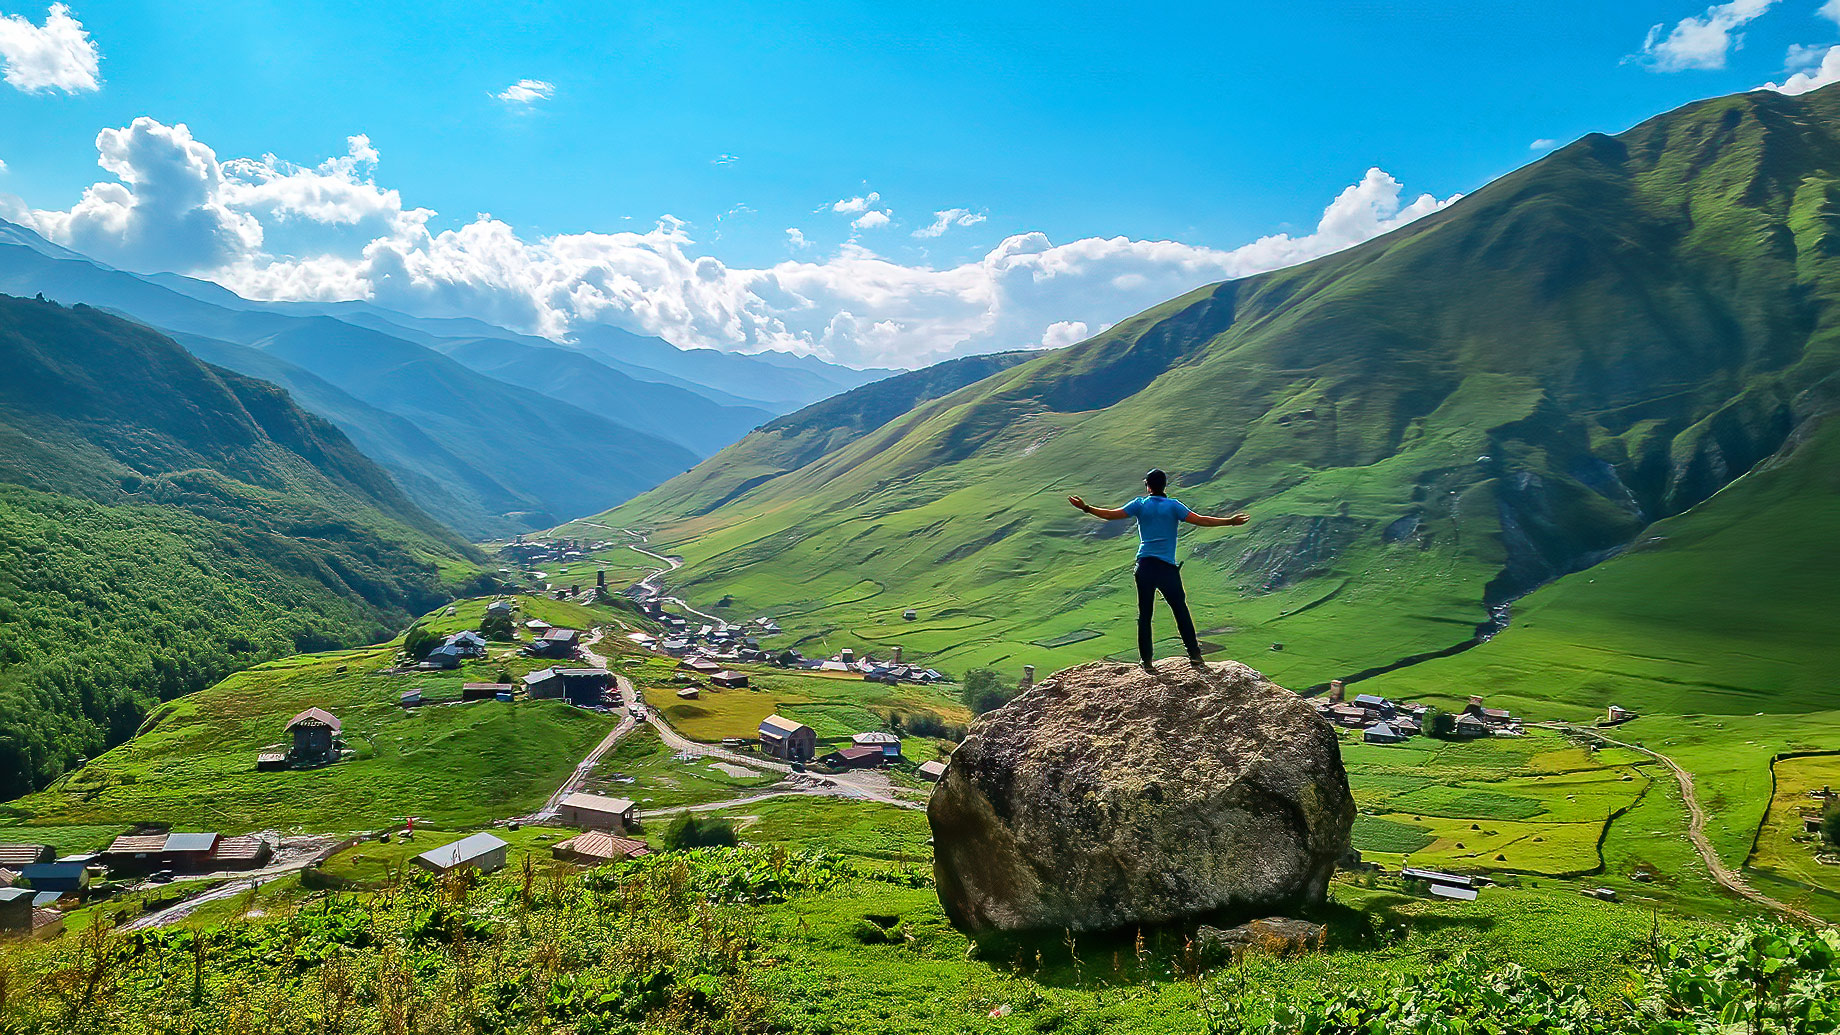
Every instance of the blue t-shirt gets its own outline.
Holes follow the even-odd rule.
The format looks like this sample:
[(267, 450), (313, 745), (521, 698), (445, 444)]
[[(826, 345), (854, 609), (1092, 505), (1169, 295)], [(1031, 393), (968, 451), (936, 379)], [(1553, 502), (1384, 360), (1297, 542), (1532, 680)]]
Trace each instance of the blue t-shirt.
[(1140, 536), (1139, 558), (1152, 557), (1174, 565), (1178, 527), (1190, 513), (1189, 508), (1173, 498), (1152, 495), (1135, 498), (1122, 509), (1136, 519)]

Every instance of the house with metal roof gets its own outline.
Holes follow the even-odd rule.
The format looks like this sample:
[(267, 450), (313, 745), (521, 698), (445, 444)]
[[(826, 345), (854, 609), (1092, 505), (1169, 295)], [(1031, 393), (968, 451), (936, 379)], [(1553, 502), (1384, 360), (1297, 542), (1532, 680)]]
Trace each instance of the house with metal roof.
[(415, 864), (436, 873), (443, 873), (458, 869), (473, 869), (482, 872), (492, 872), (506, 865), (508, 843), (489, 833), (481, 832), (422, 853), (412, 859)]
[(872, 747), (878, 750), (887, 758), (896, 759), (901, 757), (901, 738), (894, 733), (883, 731), (870, 731), (852, 735), (852, 744), (857, 747)]
[(935, 760), (930, 760), (919, 765), (917, 771), (920, 778), (929, 782), (936, 782), (943, 777), (947, 768), (946, 763)]
[(816, 745), (815, 731), (809, 726), (785, 718), (777, 714), (771, 714), (760, 723), (758, 728), (761, 750), (770, 756), (790, 761), (809, 761), (815, 757)]
[(1362, 738), (1365, 743), (1378, 744), (1395, 744), (1404, 742), (1408, 739), (1405, 734), (1398, 732), (1389, 722), (1379, 722), (1367, 728), (1362, 734)]
[(631, 800), (580, 792), (567, 795), (558, 805), (558, 821), (566, 825), (589, 829), (620, 830), (630, 829), (636, 822), (636, 804)]
[(16, 933), (29, 932), (34, 928), (34, 912), (33, 901), (35, 894), (32, 890), (25, 888), (0, 888), (0, 931)]
[(841, 769), (868, 768), (886, 764), (887, 758), (878, 747), (850, 747), (834, 751), (824, 756), (822, 760), (825, 764)]
[(732, 670), (722, 670), (711, 674), (708, 678), (713, 685), (731, 689), (748, 687), (750, 680), (746, 674)]
[(552, 855), (557, 860), (586, 865), (598, 865), (651, 854), (650, 849), (644, 842), (599, 830), (589, 830), (552, 847)]
[(24, 867), (21, 871), (22, 880), (36, 892), (81, 892), (90, 885), (90, 875), (87, 867), (80, 863), (51, 862), (35, 864)]
[(53, 861), (55, 857), (55, 850), (51, 845), (22, 843), (0, 843), (0, 867), (16, 871), (22, 866)]
[(310, 765), (336, 759), (340, 745), (338, 736), (342, 729), (342, 722), (330, 712), (317, 707), (311, 707), (295, 715), (284, 728), (294, 739), (290, 759), (296, 765)]

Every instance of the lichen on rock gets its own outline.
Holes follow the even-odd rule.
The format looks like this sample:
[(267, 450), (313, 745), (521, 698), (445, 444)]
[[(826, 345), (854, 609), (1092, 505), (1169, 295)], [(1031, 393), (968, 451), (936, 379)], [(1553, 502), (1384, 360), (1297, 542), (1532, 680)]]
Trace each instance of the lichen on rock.
[(1334, 730), (1298, 697), (1236, 661), (1205, 665), (1174, 658), (1156, 663), (1155, 673), (1114, 662), (1087, 663), (1061, 671), (976, 722), (953, 756), (929, 803), (938, 891), (953, 922), (972, 933), (1044, 929), (1111, 930), (1227, 911), (1274, 911), (1321, 902), (1337, 862), (1347, 851), (1355, 811)]

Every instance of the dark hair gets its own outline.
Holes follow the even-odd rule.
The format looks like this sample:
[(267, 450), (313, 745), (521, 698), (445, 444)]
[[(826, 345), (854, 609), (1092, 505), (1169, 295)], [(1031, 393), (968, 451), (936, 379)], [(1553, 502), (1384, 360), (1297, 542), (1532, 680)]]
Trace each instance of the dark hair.
[(1145, 482), (1153, 494), (1160, 495), (1165, 494), (1167, 483), (1167, 474), (1160, 469), (1152, 469), (1145, 475)]

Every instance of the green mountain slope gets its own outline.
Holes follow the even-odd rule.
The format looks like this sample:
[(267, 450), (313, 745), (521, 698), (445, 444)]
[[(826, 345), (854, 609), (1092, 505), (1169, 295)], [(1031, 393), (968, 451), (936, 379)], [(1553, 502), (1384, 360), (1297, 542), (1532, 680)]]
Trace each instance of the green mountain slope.
[(202, 363), (169, 339), (96, 310), (0, 296), (0, 626), (0, 796), (11, 797), (131, 732), (152, 703), (208, 684), (239, 667), (288, 652), (378, 639), (446, 596), (441, 582), (478, 572), (479, 556), (409, 501), (391, 480), (330, 424), (303, 411), (275, 386)]
[[(469, 535), (484, 537), (522, 531), (609, 506), (690, 467), (699, 454), (621, 424), (607, 416), (485, 376), (416, 342), (321, 315), (289, 315), (243, 300), (221, 305), (160, 283), (184, 278), (146, 278), (109, 268), (51, 246), (27, 247), (28, 231), (12, 226), (9, 237), (0, 237), (0, 291), (103, 306), (169, 333), (238, 344), (270, 355), (366, 404), (365, 411), (343, 408), (320, 412), (367, 446), (422, 507)], [(400, 428), (379, 427), (376, 410), (408, 421), (438, 445), (440, 455), (424, 466), (421, 453), (402, 441)], [(213, 356), (252, 376), (274, 376), (273, 364), (239, 365), (248, 353), (219, 351)], [(227, 292), (196, 287), (197, 294), (222, 300)], [(456, 479), (450, 472), (456, 463), (471, 468)], [(302, 402), (313, 406), (317, 394), (302, 390)]]
[(1388, 236), (1302, 266), (1201, 289), (1123, 322), (1097, 337), (933, 400), (788, 472), (745, 486), (732, 481), (745, 442), (614, 512), (607, 525), (646, 527), (690, 563), (677, 577), (700, 600), (732, 595), (739, 609), (794, 615), (829, 643), (901, 644), (951, 664), (1057, 665), (1130, 648), (1129, 522), (1100, 525), (1066, 507), (1069, 492), (1113, 505), (1134, 494), (1146, 467), (1170, 469), (1179, 496), (1199, 510), (1252, 512), (1246, 530), (1188, 532), (1186, 578), (1208, 640), (1300, 687), (1465, 641), (1496, 605), (1614, 554), (1655, 522), (1687, 511), (1778, 450), (1808, 417), (1808, 391), (1839, 369), (1840, 90), (1793, 97), (1761, 92), (1690, 105), (1615, 137), (1592, 135)]

